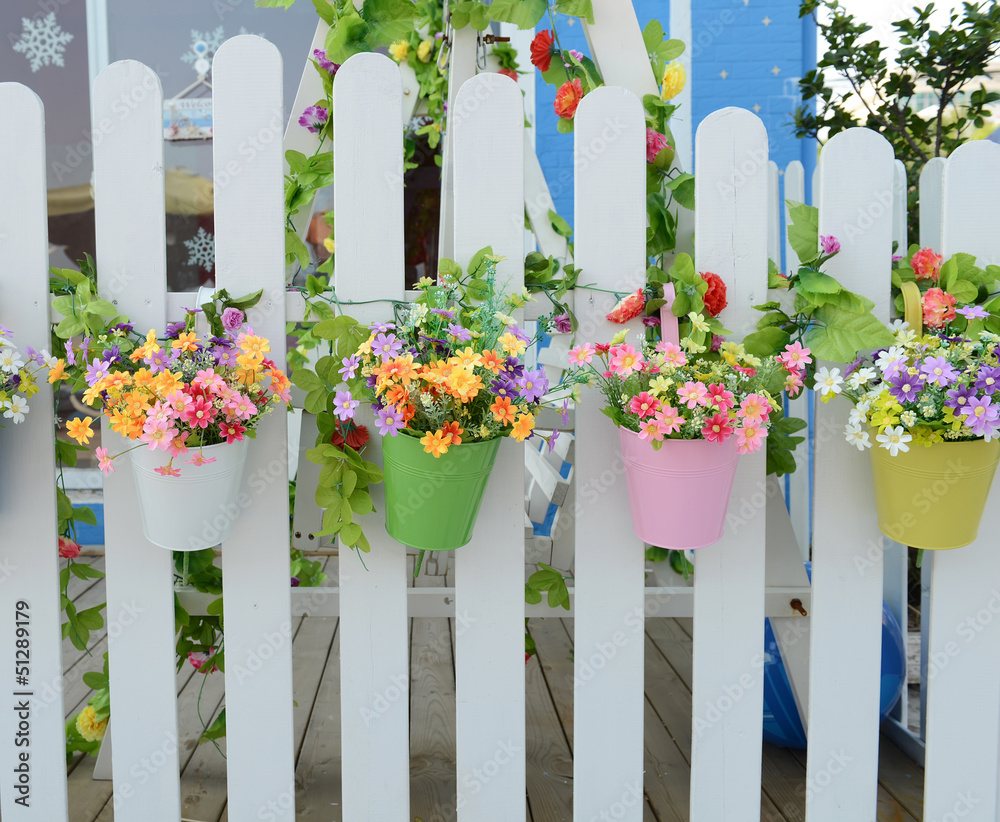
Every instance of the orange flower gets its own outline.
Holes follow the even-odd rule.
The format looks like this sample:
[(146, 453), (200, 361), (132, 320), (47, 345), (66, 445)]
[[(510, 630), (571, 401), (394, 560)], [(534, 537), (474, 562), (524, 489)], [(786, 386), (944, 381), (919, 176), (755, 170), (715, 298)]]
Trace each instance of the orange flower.
[(413, 354), (407, 354), (397, 358), (394, 362), (397, 371), (396, 376), (399, 381), (406, 387), (410, 382), (418, 377), (418, 372), (413, 363)]
[(564, 83), (559, 89), (556, 94), (554, 106), (555, 113), (560, 117), (564, 119), (573, 119), (578, 106), (584, 94), (580, 78), (572, 81)]
[(493, 349), (482, 352), (480, 365), (495, 374), (499, 373), (501, 366), (505, 363), (505, 358)]
[(407, 404), (398, 409), (402, 415), (402, 421), (404, 425), (410, 421), (415, 415), (415, 409), (413, 405)]
[(66, 426), (68, 435), (82, 445), (86, 445), (93, 436), (94, 432), (91, 428), (91, 417), (81, 417), (68, 421)]
[(406, 389), (399, 385), (396, 385), (391, 388), (386, 395), (385, 399), (387, 403), (397, 407), (406, 401), (408, 395)]
[(457, 367), (447, 380), (446, 386), (451, 394), (464, 403), (473, 400), (484, 386), (480, 378), (469, 369)]
[(48, 378), (48, 381), (51, 385), (65, 377), (64, 372), (66, 364), (64, 359), (58, 359), (55, 365), (50, 370)]
[(140, 368), (133, 376), (133, 383), (136, 388), (147, 388), (152, 386), (155, 380), (155, 378), (147, 368)]
[(433, 457), (438, 458), (446, 453), (452, 441), (452, 435), (440, 430), (436, 432), (428, 432), (420, 441), (424, 446), (425, 453), (431, 453)]
[(534, 416), (530, 414), (523, 414), (519, 416), (514, 424), (511, 434), (519, 443), (530, 436), (535, 424)]
[(166, 370), (156, 375), (153, 383), (156, 391), (159, 395), (164, 396), (182, 388), (184, 385), (181, 372), (174, 373)]
[(181, 332), (177, 339), (173, 340), (172, 347), (180, 350), (184, 352), (193, 352), (197, 350), (197, 344), (199, 341), (196, 336), (195, 332)]
[(464, 429), (462, 429), (457, 421), (453, 421), (446, 424), (442, 429), (443, 432), (450, 435), (452, 439), (450, 444), (461, 444), (462, 440), (460, 435), (464, 433)]
[(513, 422), (516, 417), (516, 407), (512, 409), (512, 400), (508, 397), (497, 397), (493, 404), (490, 406), (490, 410), (493, 414), (495, 419), (505, 425)]

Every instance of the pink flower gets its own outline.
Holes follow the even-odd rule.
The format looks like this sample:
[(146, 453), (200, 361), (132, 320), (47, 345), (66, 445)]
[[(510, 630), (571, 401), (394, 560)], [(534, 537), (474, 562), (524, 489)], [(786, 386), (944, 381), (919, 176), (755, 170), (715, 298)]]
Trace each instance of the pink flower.
[(220, 435), (226, 438), (227, 443), (231, 444), (244, 440), (243, 433), (246, 431), (246, 427), (235, 421), (233, 422), (222, 422), (220, 425)]
[(174, 410), (167, 404), (157, 401), (146, 413), (146, 418), (147, 422), (152, 421), (157, 423), (162, 422), (169, 425), (174, 420)]
[(956, 314), (955, 308), (956, 298), (938, 287), (928, 289), (923, 298), (923, 322), (928, 328), (939, 329), (955, 318)]
[(707, 441), (711, 442), (725, 442), (734, 432), (734, 428), (732, 422), (726, 413), (718, 413), (708, 418), (702, 430), (702, 434)]
[(737, 413), (738, 418), (756, 422), (767, 422), (771, 410), (771, 406), (766, 397), (759, 394), (750, 394), (740, 403), (740, 409)]
[(647, 155), (647, 162), (651, 164), (655, 162), (660, 152), (664, 149), (670, 147), (666, 136), (658, 132), (651, 128), (647, 128), (646, 133)]
[(169, 465), (156, 468), (155, 472), (163, 476), (177, 477), (180, 476), (180, 470)]
[(191, 464), (199, 467), (208, 464), (214, 463), (217, 459), (216, 457), (206, 458), (200, 450), (194, 457), (185, 461), (187, 464)]
[(620, 377), (627, 377), (632, 373), (641, 370), (644, 361), (641, 353), (637, 351), (633, 346), (626, 344), (622, 344), (612, 348), (610, 352), (611, 356), (610, 365), (613, 372)]
[(632, 398), (629, 408), (631, 413), (639, 415), (641, 418), (652, 417), (661, 405), (660, 401), (645, 391)]
[(943, 259), (941, 255), (937, 254), (930, 248), (923, 248), (914, 254), (910, 261), (911, 267), (917, 280), (929, 279), (935, 282), (939, 280), (941, 267)]
[(649, 418), (640, 426), (639, 437), (641, 440), (660, 441), (664, 440), (664, 432), (662, 423), (657, 418)]
[(107, 448), (98, 447), (95, 452), (98, 459), (100, 469), (107, 477), (114, 469), (111, 460), (108, 456)]
[(676, 367), (683, 367), (687, 362), (687, 358), (685, 353), (680, 346), (672, 342), (668, 342), (660, 341), (656, 347), (656, 351), (663, 354), (664, 364)]
[(811, 353), (810, 349), (803, 347), (799, 341), (786, 346), (784, 352), (776, 357), (788, 371), (800, 371), (812, 362)]
[(216, 415), (216, 409), (207, 401), (203, 397), (199, 397), (194, 400), (186, 411), (183, 417), (184, 421), (193, 428), (200, 428), (205, 429), (214, 419)]
[(784, 390), (793, 398), (798, 395), (804, 384), (802, 376), (799, 372), (789, 372), (786, 376), (784, 387)]
[(158, 448), (164, 451), (168, 450), (170, 442), (173, 440), (177, 433), (176, 429), (170, 426), (168, 422), (160, 420), (147, 419), (140, 440), (148, 444), (151, 450), (156, 451)]
[(727, 411), (735, 405), (734, 395), (721, 384), (713, 384), (709, 386), (709, 404), (719, 411)]
[(820, 243), (824, 254), (828, 255), (836, 253), (841, 250), (841, 246), (837, 238), (832, 235), (820, 235)]
[(58, 547), (59, 557), (66, 559), (74, 559), (79, 556), (81, 550), (81, 546), (69, 537), (60, 535), (58, 538)]
[(664, 433), (671, 434), (679, 430), (686, 418), (680, 415), (677, 409), (672, 406), (664, 406), (656, 413), (656, 419), (662, 424)]
[(744, 426), (736, 430), (737, 438), (737, 449), (740, 454), (746, 454), (753, 453), (760, 449), (767, 434), (766, 430), (758, 423), (745, 421)]
[(223, 390), (228, 387), (223, 378), (215, 373), (214, 368), (198, 371), (196, 377), (192, 382), (192, 386), (201, 388), (215, 395), (221, 394)]
[(171, 410), (172, 415), (175, 419), (180, 418), (188, 411), (192, 402), (192, 398), (188, 394), (181, 390), (176, 390), (166, 396), (165, 400)]
[(607, 319), (612, 322), (623, 324), (633, 319), (641, 314), (645, 307), (645, 297), (642, 289), (637, 289), (636, 291), (621, 299), (607, 316)]
[[(200, 670), (215, 653), (214, 647), (210, 647), (209, 653), (201, 652), (189, 652), (188, 657), (189, 662), (196, 670)], [(214, 664), (210, 670), (203, 671), (203, 673), (211, 673), (220, 670)]]
[(257, 408), (247, 397), (237, 393), (226, 405), (226, 411), (236, 418), (247, 420), (257, 413)]
[(191, 432), (186, 431), (182, 433), (179, 431), (170, 443), (168, 450), (171, 458), (175, 458), (187, 452), (187, 448), (186, 441), (189, 437)]
[(591, 363), (594, 357), (595, 351), (594, 346), (590, 343), (585, 343), (572, 348), (569, 352), (569, 362), (573, 365), (579, 365)]
[(708, 405), (707, 397), (709, 392), (705, 385), (699, 382), (687, 381), (678, 391), (678, 397), (681, 402), (686, 403), (688, 409), (692, 409), (699, 405), (702, 406)]

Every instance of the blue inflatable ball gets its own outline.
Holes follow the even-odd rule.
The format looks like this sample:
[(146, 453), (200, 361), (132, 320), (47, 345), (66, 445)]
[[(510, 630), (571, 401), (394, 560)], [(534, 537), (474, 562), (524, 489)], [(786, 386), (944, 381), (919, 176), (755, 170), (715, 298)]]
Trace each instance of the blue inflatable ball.
[[(808, 676), (808, 642), (786, 643), (786, 652), (797, 657), (794, 664), (787, 668), (770, 619), (765, 620), (764, 703), (763, 736), (766, 741), (779, 746), (806, 749), (805, 729), (794, 694), (792, 681), (789, 676), (789, 669), (801, 672), (799, 676)], [(883, 603), (881, 665), (880, 719), (884, 719), (899, 699), (904, 686), (906, 669), (906, 652), (902, 629), (887, 605)], [(795, 681), (795, 689), (801, 694), (808, 694), (808, 682)], [(810, 563), (806, 563), (807, 571), (811, 572)], [(799, 617), (804, 623), (809, 617)]]

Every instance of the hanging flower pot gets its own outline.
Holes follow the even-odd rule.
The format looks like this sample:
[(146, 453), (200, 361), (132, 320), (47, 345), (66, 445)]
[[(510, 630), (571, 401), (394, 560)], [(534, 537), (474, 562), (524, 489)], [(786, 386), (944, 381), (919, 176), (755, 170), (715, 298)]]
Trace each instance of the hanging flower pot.
[(165, 452), (139, 447), (129, 452), (136, 486), (145, 537), (155, 545), (175, 551), (194, 551), (218, 545), (228, 537), (242, 510), (238, 502), (246, 459), (248, 439), (237, 442), (212, 445), (189, 453), (203, 456), (200, 466), (181, 459), (174, 459), (168, 471), (163, 471), (170, 458)]
[(975, 540), (1000, 456), (1000, 440), (994, 439), (990, 443), (983, 440), (935, 443), (927, 447), (911, 445), (908, 451), (892, 455), (885, 448), (871, 448), (871, 456), (879, 530), (886, 536), (900, 543), (922, 549), (951, 549), (966, 546)]
[(464, 546), (470, 541), (481, 502), (499, 447), (500, 439), (452, 445), (442, 456), (435, 457), (425, 451), (421, 441), (411, 435), (401, 434), (383, 438), (386, 526), (387, 532), (400, 543), (423, 550), (450, 550)]
[(730, 495), (738, 462), (736, 436), (721, 442), (713, 442), (703, 439), (686, 440), (666, 439), (659, 450), (630, 430), (618, 427), (629, 495), (633, 532), (641, 540), (655, 546), (674, 549), (691, 549), (714, 544), (723, 534)]

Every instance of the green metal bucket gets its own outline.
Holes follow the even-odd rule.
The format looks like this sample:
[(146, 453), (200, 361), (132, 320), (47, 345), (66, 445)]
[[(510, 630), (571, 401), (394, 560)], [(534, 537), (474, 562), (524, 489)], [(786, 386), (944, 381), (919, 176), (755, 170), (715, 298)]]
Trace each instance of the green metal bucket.
[(499, 447), (500, 439), (451, 446), (443, 456), (436, 458), (425, 452), (418, 438), (402, 434), (383, 439), (386, 531), (400, 543), (426, 551), (450, 550), (464, 546), (470, 541), (481, 502)]

